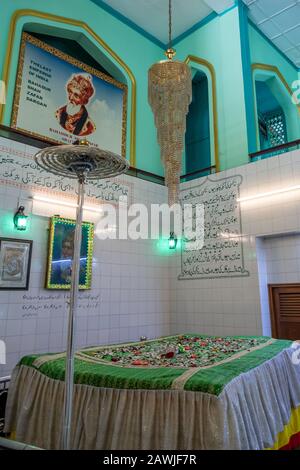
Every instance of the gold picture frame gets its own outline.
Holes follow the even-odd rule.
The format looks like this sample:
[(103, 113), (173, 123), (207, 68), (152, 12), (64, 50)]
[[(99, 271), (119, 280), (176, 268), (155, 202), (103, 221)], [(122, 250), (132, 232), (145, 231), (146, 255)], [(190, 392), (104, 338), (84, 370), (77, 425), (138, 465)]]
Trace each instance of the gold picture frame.
[[(49, 245), (48, 252), (47, 267), (45, 289), (61, 289), (66, 290), (70, 289), (71, 285), (72, 264), (74, 243), (74, 236), (76, 221), (56, 216), (53, 216), (50, 220)], [(91, 289), (92, 273), (93, 240), (94, 236), (94, 224), (89, 222), (82, 222), (82, 238), (80, 264), (79, 289)]]
[[(110, 112), (118, 111), (117, 116), (121, 122), (121, 128), (116, 131), (120, 139), (120, 149), (112, 148), (104, 143), (103, 139), (99, 139), (99, 146), (126, 157), (127, 110), (128, 86), (88, 65), (36, 38), (23, 31), (21, 41), (11, 120), (11, 127), (21, 131), (25, 134), (55, 143), (72, 143), (80, 137), (86, 136), (92, 144), (98, 145), (97, 141), (93, 141), (105, 121), (105, 128), (112, 128), (105, 120)], [(68, 81), (55, 85), (53, 93), (62, 94), (62, 89), (68, 96), (67, 101), (70, 106), (70, 97), (68, 89), (74, 75), (81, 76), (81, 84), (76, 84), (80, 87), (87, 89), (87, 76), (92, 83), (93, 95), (89, 98), (92, 102), (91, 106), (98, 110), (98, 114), (91, 119), (89, 110), (90, 104), (81, 104), (85, 112), (85, 127), (75, 134), (76, 125), (72, 124), (76, 119), (76, 114), (66, 113), (70, 121), (67, 125), (61, 117), (60, 110), (68, 106), (60, 106), (63, 98), (57, 98), (57, 107), (54, 120), (53, 109), (49, 115), (49, 122), (45, 123), (50, 129), (42, 133), (37, 127), (35, 130), (30, 128), (30, 119), (34, 122), (33, 126), (40, 126), (47, 116), (44, 112), (44, 119), (40, 119), (41, 115), (47, 108), (47, 96), (44, 100), (43, 96), (53, 92), (48, 84), (41, 81), (44, 77), (48, 82), (47, 71), (40, 70), (46, 75), (41, 77), (37, 66), (32, 68), (33, 78), (30, 84), (27, 75), (32, 72), (24, 67), (26, 49), (29, 44), (62, 61), (61, 67), (65, 68), (67, 63), (70, 69)], [(109, 107), (110, 101), (109, 92), (121, 91), (118, 102), (122, 101), (122, 106), (113, 109)], [(26, 109), (29, 102), (31, 106), (41, 107), (37, 110), (39, 119), (34, 119), (34, 114)], [(98, 100), (102, 93), (107, 97), (108, 103), (104, 100)], [(111, 132), (110, 141), (112, 146), (116, 145)], [(105, 103), (104, 108), (98, 105)], [(73, 73), (76, 68), (79, 72)], [(106, 85), (107, 91), (103, 92)], [(59, 63), (55, 69), (59, 69)], [(52, 103), (52, 97), (48, 102)], [(98, 85), (94, 84), (95, 79)], [(101, 90), (101, 83), (104, 88)], [(102, 131), (106, 135), (105, 130)]]

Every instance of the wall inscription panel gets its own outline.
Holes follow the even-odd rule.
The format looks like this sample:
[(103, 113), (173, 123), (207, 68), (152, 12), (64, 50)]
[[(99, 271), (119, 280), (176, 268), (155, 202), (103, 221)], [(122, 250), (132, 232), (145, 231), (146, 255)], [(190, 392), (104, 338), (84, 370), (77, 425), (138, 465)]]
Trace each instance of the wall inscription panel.
[(240, 207), (238, 200), (240, 186), (242, 182), (242, 176), (239, 175), (221, 179), (214, 179), (210, 177), (205, 178), (201, 184), (185, 190), (181, 191), (181, 200), (182, 204), (192, 204), (194, 208), (196, 204), (204, 204), (204, 246), (200, 249), (191, 250), (186, 248), (189, 245), (182, 244), (181, 265), (181, 272), (179, 279), (185, 280), (192, 279), (204, 279), (226, 277), (248, 276), (249, 272), (245, 268), (244, 264), (243, 241)]
[[(0, 137), (0, 184), (4, 184), (16, 186), (25, 189), (32, 190), (33, 194), (41, 192), (73, 199), (77, 191), (77, 184), (76, 180), (60, 177), (47, 172), (38, 167), (33, 158), (38, 149), (11, 141), (8, 139)], [(97, 203), (102, 201), (118, 203), (120, 197), (127, 197), (130, 202), (132, 195), (132, 184), (127, 182), (121, 177), (116, 177), (109, 180), (89, 180), (86, 186), (86, 196), (93, 202)]]

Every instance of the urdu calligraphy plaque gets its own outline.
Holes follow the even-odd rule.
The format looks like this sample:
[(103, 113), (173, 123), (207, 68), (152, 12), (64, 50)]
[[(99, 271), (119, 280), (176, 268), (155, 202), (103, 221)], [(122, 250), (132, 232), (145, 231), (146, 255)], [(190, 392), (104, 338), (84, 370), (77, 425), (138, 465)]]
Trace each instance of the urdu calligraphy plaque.
[(181, 273), (178, 279), (205, 279), (227, 277), (232, 277), (249, 276), (249, 272), (245, 269), (244, 262), (243, 243), (245, 238), (242, 233), (242, 228), (240, 206), (238, 201), (242, 176), (238, 175), (220, 179), (214, 179), (210, 177), (205, 178), (201, 184), (181, 191), (181, 205), (190, 204), (194, 207), (198, 204), (204, 204), (204, 246), (200, 249), (187, 249), (188, 243), (183, 242), (182, 246), (181, 263)]

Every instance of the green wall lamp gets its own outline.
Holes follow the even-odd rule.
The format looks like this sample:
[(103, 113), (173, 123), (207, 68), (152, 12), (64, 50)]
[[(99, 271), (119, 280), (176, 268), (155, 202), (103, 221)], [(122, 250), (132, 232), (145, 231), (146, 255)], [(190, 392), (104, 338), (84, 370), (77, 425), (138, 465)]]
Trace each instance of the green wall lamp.
[(168, 240), (169, 242), (169, 249), (176, 249), (177, 243), (177, 239), (174, 233), (175, 232), (170, 232), (170, 236)]
[(28, 216), (27, 217), (24, 213), (24, 206), (19, 206), (19, 207), (16, 213), (15, 213), (13, 221), (14, 221), (14, 225), (16, 229), (22, 231), (26, 230), (27, 226), (27, 222)]

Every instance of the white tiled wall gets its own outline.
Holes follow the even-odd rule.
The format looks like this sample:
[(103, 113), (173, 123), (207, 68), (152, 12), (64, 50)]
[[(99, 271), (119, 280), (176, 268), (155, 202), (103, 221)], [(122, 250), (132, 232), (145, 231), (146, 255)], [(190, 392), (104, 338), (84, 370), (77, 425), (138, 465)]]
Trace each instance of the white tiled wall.
[[(99, 240), (95, 236), (93, 258), (92, 290), (83, 292), (81, 296), (94, 295), (93, 301), (81, 299), (78, 317), (76, 347), (134, 340), (139, 340), (140, 336), (155, 337), (168, 334), (170, 328), (169, 275), (168, 262), (159, 253), (156, 241), (146, 240)], [(29, 229), (23, 234), (14, 229), (12, 221), (13, 215), (18, 205), (18, 198), (26, 199), (30, 194), (10, 187), (0, 186), (0, 236), (12, 238), (24, 238), (33, 240), (33, 250), (29, 291), (0, 291), (0, 339), (5, 340), (7, 348), (7, 365), (0, 365), (0, 377), (8, 374), (21, 356), (30, 353), (54, 352), (64, 350), (66, 342), (67, 308), (63, 293), (44, 289), (49, 219), (46, 217), (31, 215)], [(153, 202), (161, 203), (166, 201), (166, 189), (162, 186), (130, 177), (124, 177), (134, 184), (134, 202), (143, 202), (147, 205)], [(54, 207), (53, 214), (57, 214), (60, 208)], [(43, 299), (35, 299), (43, 295)]]
[[(267, 282), (300, 282), (299, 239), (295, 236), (265, 241), (263, 237), (300, 232), (300, 190), (241, 204), (245, 266), (250, 272), (250, 277), (178, 281), (177, 277), (180, 273), (180, 251), (169, 256), (162, 256), (155, 241), (96, 240), (94, 250), (92, 295), (97, 297), (92, 306), (88, 300), (81, 300), (78, 324), (77, 347), (97, 344), (136, 340), (142, 335), (152, 337), (181, 332), (199, 332), (218, 335), (235, 334), (242, 335), (269, 334), (270, 327), (268, 313), (265, 308), (267, 304), (266, 289)], [(58, 351), (65, 349), (67, 309), (63, 297), (29, 301), (25, 296), (57, 295), (57, 291), (47, 291), (43, 289), (47, 251), (47, 237), (48, 217), (32, 216), (26, 238), (34, 240), (30, 287), (29, 291), (0, 291), (0, 339), (5, 339), (7, 344), (7, 366), (0, 366), (0, 376), (8, 374), (21, 355), (34, 352)], [(300, 184), (300, 150), (217, 174), (213, 178), (222, 178), (238, 174), (242, 175), (241, 196), (247, 196)], [(20, 236), (12, 228), (12, 217), (18, 203), (18, 196), (26, 198), (26, 193), (17, 194), (16, 188), (0, 187), (0, 236), (15, 237)], [(166, 202), (166, 190), (163, 186), (128, 177), (134, 185), (134, 202), (149, 204)], [(196, 180), (182, 184), (184, 188), (197, 184)], [(43, 306), (36, 311), (34, 306)]]
[[(193, 331), (219, 335), (225, 334), (248, 335), (270, 334), (269, 316), (264, 307), (267, 303), (266, 276), (261, 275), (261, 283), (258, 274), (258, 260), (263, 274), (264, 264), (263, 257), (277, 256), (270, 263), (270, 280), (280, 279), (284, 282), (300, 281), (300, 265), (298, 259), (299, 243), (296, 237), (281, 238), (277, 241), (270, 242), (272, 247), (265, 252), (260, 244), (264, 243), (257, 236), (300, 232), (300, 190), (290, 192), (241, 204), (242, 232), (246, 269), (250, 270), (250, 276), (242, 278), (206, 279), (182, 281), (177, 279), (180, 268), (180, 254), (172, 258), (171, 281), (171, 332)], [(253, 163), (214, 175), (217, 179), (239, 174), (243, 176), (241, 188), (241, 197), (250, 196), (300, 184), (300, 150)], [(188, 188), (198, 183), (194, 180), (181, 186)]]
[(257, 254), (259, 261), (259, 274), (263, 328), (264, 334), (271, 335), (271, 327), (268, 288), (268, 284), (300, 283), (300, 233), (298, 234), (290, 234), (280, 235), (273, 237), (265, 237), (257, 239)]
[(268, 281), (270, 284), (283, 283), (300, 283), (300, 234), (285, 236), (280, 236), (272, 238), (267, 238), (263, 239), (262, 243), (265, 254), (267, 273)]

